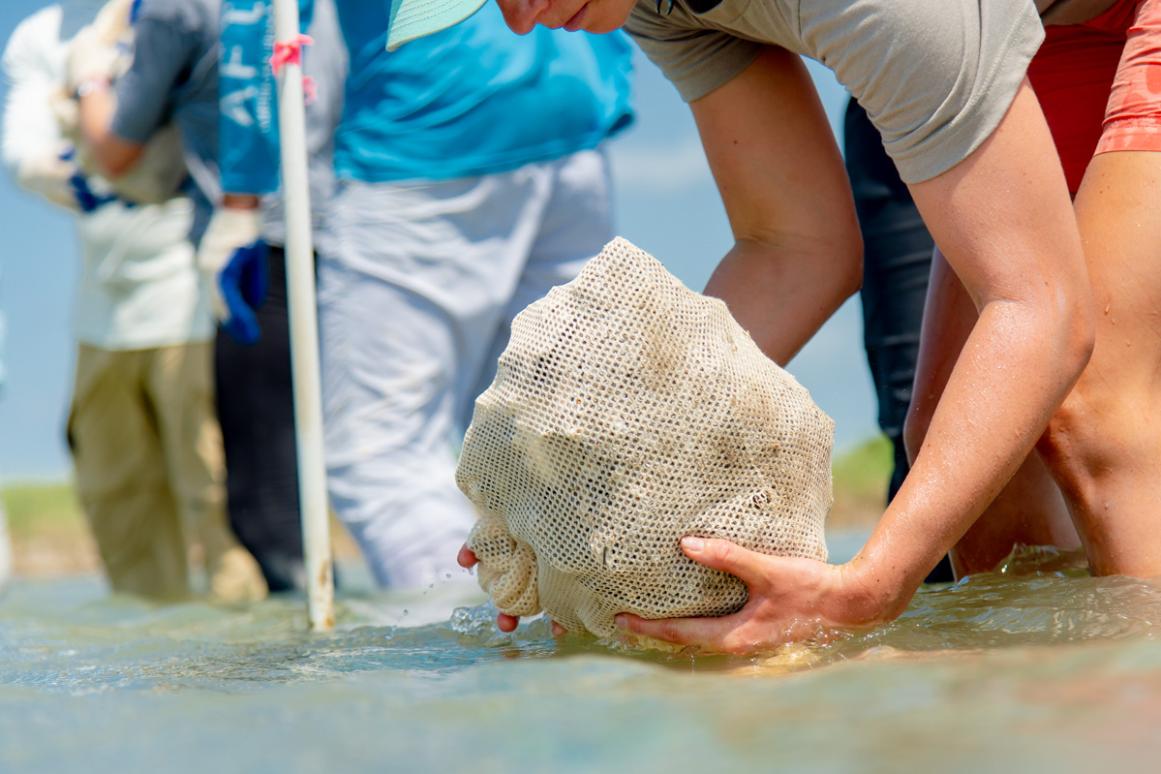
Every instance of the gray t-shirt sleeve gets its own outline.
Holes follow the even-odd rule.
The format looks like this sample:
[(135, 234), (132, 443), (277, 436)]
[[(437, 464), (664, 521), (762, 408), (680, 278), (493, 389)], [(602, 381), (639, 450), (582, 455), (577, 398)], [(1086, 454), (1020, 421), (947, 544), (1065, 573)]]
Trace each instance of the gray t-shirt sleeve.
[(802, 51), (828, 65), (863, 108), (881, 134), (886, 151), (894, 161), (903, 181), (910, 184), (934, 178), (967, 158), (993, 133), (1010, 107), (1044, 35), (1034, 4), (1017, 0), (865, 0), (818, 0), (802, 4), (799, 20)]
[(135, 25), (134, 57), (130, 69), (118, 79), (116, 86), (117, 108), (112, 123), (112, 132), (122, 139), (134, 143), (145, 144), (168, 119), (174, 88), (190, 68), (197, 37), (184, 26), (180, 14), (143, 15)]
[[(676, 17), (658, 14), (654, 0), (639, 0), (624, 27), (648, 57), (676, 87), (683, 100), (687, 102), (695, 101), (722, 86), (746, 69), (755, 59), (763, 48), (762, 44), (735, 36), (723, 31), (683, 25), (677, 22)], [(662, 14), (667, 1), (662, 0)]]

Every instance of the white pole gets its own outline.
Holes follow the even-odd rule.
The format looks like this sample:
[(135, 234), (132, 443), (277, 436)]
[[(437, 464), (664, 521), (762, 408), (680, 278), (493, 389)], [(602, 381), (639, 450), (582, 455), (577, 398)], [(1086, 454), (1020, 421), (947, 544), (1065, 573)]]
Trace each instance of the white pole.
[[(283, 66), (279, 79), (279, 116), (282, 182), (286, 222), (286, 256), (300, 502), (307, 580), (309, 621), (312, 631), (328, 631), (334, 626), (332, 561), (328, 517), (319, 370), (315, 281), (306, 149), (303, 75), (300, 63), (290, 62)], [(275, 41), (292, 42), (299, 34), (298, 0), (274, 0)]]

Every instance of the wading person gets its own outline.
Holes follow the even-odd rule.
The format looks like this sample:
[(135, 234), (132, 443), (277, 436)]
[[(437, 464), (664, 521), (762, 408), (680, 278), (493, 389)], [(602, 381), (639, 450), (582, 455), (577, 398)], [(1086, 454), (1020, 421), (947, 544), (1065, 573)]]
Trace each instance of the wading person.
[[(253, 561), (225, 524), (221, 438), (213, 409), (211, 361), (212, 318), (187, 236), (194, 208), (185, 196), (160, 204), (142, 205), (116, 197), (106, 181), (82, 173), (58, 125), (54, 102), (65, 90), (68, 37), (94, 18), (98, 3), (80, 1), (46, 7), (20, 24), (10, 40), (3, 64), (12, 84), (4, 116), (4, 161), (21, 185), (75, 214), (82, 259), (72, 323), (78, 346), (68, 432), (77, 492), (113, 590), (158, 599), (179, 599), (189, 594), (187, 542), (200, 542), (206, 560), (211, 594), (226, 602), (248, 601), (266, 593)], [(112, 63), (107, 46), (93, 42), (94, 74), (111, 77), (98, 63)], [(121, 3), (120, 11), (128, 15), (129, 3)]]
[[(514, 315), (553, 286), (570, 280), (613, 234), (610, 172), (603, 142), (629, 124), (630, 45), (619, 35), (598, 37), (537, 30), (528, 41), (512, 36), (496, 7), (487, 7), (460, 26), (395, 52), (385, 51), (388, 10), (383, 3), (341, 0), (336, 5), (350, 59), (343, 119), (336, 133), (335, 165), (339, 184), (330, 212), (331, 239), (320, 248), (319, 305), (324, 410), (329, 493), (336, 512), (358, 542), (380, 586), (417, 589), (463, 574), (454, 560), (475, 519), (471, 505), (454, 485), (455, 450), (471, 415), (474, 399), (490, 383)], [(269, 191), (239, 167), (223, 170), (224, 185), (231, 194)], [(258, 29), (250, 48), (228, 53), (264, 74), (263, 28)], [(234, 125), (232, 147), (246, 147), (244, 126)], [(241, 22), (255, 3), (231, 1)]]
[[(12, 557), (11, 544), (7, 524), (7, 519), (2, 498), (0, 498), (0, 593), (8, 585), (12, 572)], [(2, 395), (6, 374), (4, 365), (5, 325), (5, 318), (2, 310), (0, 310), (0, 395)]]
[[(225, 451), (228, 513), (239, 536), (257, 558), (270, 587), (279, 592), (302, 584), (303, 572), (285, 282), (277, 251), (239, 250), (263, 239), (276, 246), (281, 238), (277, 216), (263, 222), (260, 210), (231, 210), (216, 219), (212, 214), (222, 203), (218, 171), (219, 71), (232, 65), (220, 60), (221, 0), (141, 0), (136, 9), (134, 58), (130, 69), (112, 85), (99, 74), (85, 72), (85, 46), (74, 43), (72, 53), (82, 129), (96, 159), (108, 175), (117, 177), (140, 156), (148, 141), (171, 121), (178, 126), (193, 184), (189, 192), (195, 207), (190, 239), (198, 246), (198, 261), (216, 301), (213, 305), (220, 324), (214, 346), (215, 395)], [(333, 64), (318, 58), (320, 82), (341, 79)], [(270, 298), (262, 305), (257, 295), (260, 275), (268, 275)], [(323, 99), (313, 108), (337, 113), (337, 104)], [(314, 177), (324, 185), (330, 178)]]
[[(1033, 455), (982, 517), (972, 527), (952, 552), (959, 574), (989, 569), (1018, 542), (1037, 544), (1063, 532), (1070, 512), (1094, 573), (1151, 576), (1161, 573), (1161, 488), (1156, 471), (1161, 468), (1161, 438), (1153, 421), (1161, 409), (1161, 337), (1157, 334), (1156, 311), (1161, 301), (1161, 75), (1161, 2), (1152, 0), (1036, 0), (1046, 23), (1046, 39), (1028, 72), (1044, 111), (1063, 165), (1085, 249), (1097, 313), (1097, 339), (1092, 361), (1054, 418), (1039, 448), (1049, 468)], [(936, 257), (931, 300), (946, 312), (941, 336), (926, 343), (917, 378), (915, 411), (908, 425), (909, 447), (920, 449), (955, 355), (977, 316), (971, 297), (942, 256)]]
[[(805, 0), (633, 2), (629, 0), (498, 0), (511, 28), (524, 33), (538, 24), (604, 32), (624, 25), (690, 104), (736, 238), (705, 291), (721, 297), (767, 355), (784, 364), (859, 284), (861, 247), (848, 182), (800, 54), (826, 62), (867, 111), (936, 242), (979, 313), (953, 369), (910, 473), (858, 557), (843, 565), (760, 555), (720, 541), (686, 537), (682, 547), (692, 559), (736, 575), (749, 586), (749, 602), (738, 613), (720, 618), (650, 621), (624, 616), (619, 623), (631, 631), (718, 651), (747, 651), (814, 634), (819, 625), (867, 625), (899, 615), (926, 574), (971, 526), (1027, 456), (1089, 359), (1094, 339), (1094, 313), (1077, 225), (1046, 122), (1024, 74), (1044, 35), (1034, 8), (1021, 0), (955, 0), (954, 7), (915, 0)], [(406, 1), (394, 18), (393, 43), (429, 31), (433, 14), (413, 15)], [(923, 337), (940, 342), (947, 311), (933, 303)]]

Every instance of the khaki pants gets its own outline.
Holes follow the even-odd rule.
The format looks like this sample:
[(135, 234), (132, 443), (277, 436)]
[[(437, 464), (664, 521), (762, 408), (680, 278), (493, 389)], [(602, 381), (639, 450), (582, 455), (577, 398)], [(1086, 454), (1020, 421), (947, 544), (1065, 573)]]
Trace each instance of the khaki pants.
[(81, 344), (78, 350), (73, 401), (68, 424), (68, 435), (74, 461), (77, 491), (114, 590), (159, 599), (177, 599), (189, 595), (187, 536), (203, 545), (213, 594), (231, 601), (260, 598), (266, 591), (256, 565), (226, 526), (224, 508), (224, 466), (220, 431), (213, 411), (212, 350), (209, 342), (131, 351), (110, 351)]

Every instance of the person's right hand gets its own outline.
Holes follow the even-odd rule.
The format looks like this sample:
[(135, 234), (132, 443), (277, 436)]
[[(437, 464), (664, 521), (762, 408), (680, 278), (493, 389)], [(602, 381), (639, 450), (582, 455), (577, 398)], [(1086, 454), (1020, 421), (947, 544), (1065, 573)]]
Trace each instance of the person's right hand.
[[(457, 556), (457, 563), (466, 569), (470, 569), (479, 563), (479, 559), (471, 549), (465, 544), (461, 548)], [(504, 632), (513, 632), (519, 624), (519, 617), (500, 612), (497, 616), (496, 622), (499, 629)], [(568, 631), (554, 620), (551, 624), (553, 636), (560, 637), (566, 635)]]
[(766, 555), (723, 540), (687, 536), (680, 544), (686, 556), (709, 568), (732, 574), (748, 586), (748, 601), (739, 611), (725, 616), (647, 619), (624, 612), (616, 616), (616, 626), (627, 634), (639, 635), (704, 652), (742, 655), (772, 649), (785, 643), (823, 637), (831, 630), (864, 628), (896, 617), (915, 589), (897, 588), (860, 558), (839, 566), (812, 559)]

